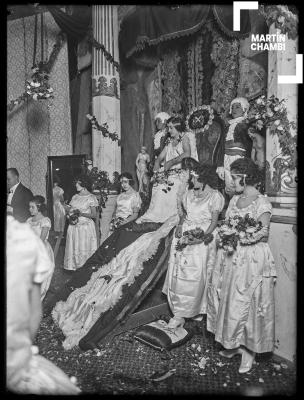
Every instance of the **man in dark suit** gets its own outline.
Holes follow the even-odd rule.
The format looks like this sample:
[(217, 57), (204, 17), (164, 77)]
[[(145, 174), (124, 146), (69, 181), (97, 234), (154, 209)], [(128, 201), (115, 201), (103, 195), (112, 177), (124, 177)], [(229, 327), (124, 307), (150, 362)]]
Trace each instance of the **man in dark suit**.
[(16, 168), (7, 168), (7, 182), (9, 190), (7, 201), (7, 209), (13, 213), (14, 218), (20, 222), (25, 222), (30, 216), (29, 207), (29, 203), (33, 196), (32, 192), (22, 184), (19, 180), (19, 174)]

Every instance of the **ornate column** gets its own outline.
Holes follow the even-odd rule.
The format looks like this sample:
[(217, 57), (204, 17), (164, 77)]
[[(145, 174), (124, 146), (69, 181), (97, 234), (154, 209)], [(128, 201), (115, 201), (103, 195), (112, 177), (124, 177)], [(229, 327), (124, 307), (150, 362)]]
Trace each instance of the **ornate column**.
[[(296, 263), (297, 255), (296, 212), (297, 192), (295, 179), (297, 170), (290, 170), (285, 163), (277, 136), (273, 136), (268, 133), (266, 140), (266, 157), (267, 161), (266, 182), (267, 193), (273, 205), (273, 214), (271, 219), (269, 243), (274, 257), (277, 271), (277, 279), (275, 287), (275, 337), (276, 343), (275, 354), (294, 362), (296, 351), (296, 306), (297, 276)], [(286, 99), (287, 112), (289, 121), (297, 122), (297, 84), (278, 84), (278, 75), (294, 75), (296, 71), (297, 40), (289, 40), (286, 34), (285, 51), (268, 51), (268, 97), (274, 95), (281, 100)], [(272, 24), (269, 34), (276, 34), (277, 30)]]
[[(93, 113), (100, 124), (107, 123), (109, 127), (109, 131), (117, 133), (120, 138), (120, 91), (119, 74), (115, 67), (107, 60), (101, 50), (96, 50), (93, 46), (92, 79), (92, 93), (93, 99), (92, 103)], [(119, 25), (118, 27), (117, 5), (94, 5), (92, 8), (93, 33), (95, 38), (99, 43), (104, 45), (107, 51), (111, 53), (115, 61), (119, 61), (118, 40)], [(93, 130), (92, 137), (92, 143), (93, 165), (100, 170), (108, 171), (111, 179), (114, 171), (121, 172), (121, 149), (116, 142), (102, 136), (101, 132)]]
[[(285, 50), (279, 51), (268, 51), (268, 97), (274, 95), (281, 100), (286, 99), (287, 112), (289, 121), (297, 122), (297, 94), (298, 88), (297, 84), (278, 84), (278, 75), (295, 75), (296, 71), (296, 57), (298, 44), (296, 40), (289, 39), (286, 34)], [(297, 171), (285, 167), (284, 161), (284, 157), (280, 155), (281, 151), (277, 136), (267, 135), (266, 149), (267, 169), (267, 194), (271, 196), (271, 200), (280, 205), (286, 204), (286, 207), (296, 207), (297, 186), (295, 180)], [(281, 33), (273, 24), (270, 28), (270, 34)], [(291, 134), (296, 135), (295, 130)]]

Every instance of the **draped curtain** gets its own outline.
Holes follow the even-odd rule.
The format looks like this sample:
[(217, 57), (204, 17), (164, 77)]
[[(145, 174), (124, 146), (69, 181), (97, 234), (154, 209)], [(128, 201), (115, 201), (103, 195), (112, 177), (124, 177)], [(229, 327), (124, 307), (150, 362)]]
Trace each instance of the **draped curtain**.
[(79, 54), (79, 46), (86, 42), (86, 37), (90, 29), (91, 25), (92, 7), (84, 5), (82, 6), (73, 6), (71, 15), (63, 11), (57, 6), (48, 6), (48, 9), (52, 15), (55, 21), (60, 28), (67, 36), (69, 52), (69, 72), (70, 78), (71, 118), (72, 128), (73, 150), (73, 154), (87, 154), (90, 159), (92, 157), (91, 130), (91, 126), (85, 115), (90, 112), (92, 95), (91, 86), (91, 57), (87, 58), (84, 66), (82, 60), (87, 57), (88, 52), (91, 56), (91, 51), (88, 50), (85, 54)]
[(201, 5), (189, 5), (177, 7), (165, 6), (138, 6), (136, 11), (123, 21), (120, 33), (120, 48), (121, 56), (128, 58), (149, 46), (153, 46), (165, 41), (193, 34), (199, 30), (207, 21), (216, 20), (219, 27), (226, 35), (236, 38), (242, 38), (248, 36), (251, 29), (249, 14), (248, 10), (241, 11), (241, 22), (240, 31), (233, 31), (233, 7), (225, 5)]

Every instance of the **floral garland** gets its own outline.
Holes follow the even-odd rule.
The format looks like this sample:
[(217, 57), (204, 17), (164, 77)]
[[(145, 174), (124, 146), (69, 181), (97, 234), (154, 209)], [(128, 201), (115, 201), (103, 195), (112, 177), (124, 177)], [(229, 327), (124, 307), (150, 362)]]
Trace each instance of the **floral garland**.
[(108, 128), (108, 124), (106, 123), (99, 125), (98, 121), (97, 121), (96, 117), (89, 114), (86, 115), (86, 116), (89, 121), (91, 122), (92, 128), (100, 131), (104, 137), (108, 137), (109, 138), (113, 141), (117, 141), (119, 146), (121, 145), (121, 141), (116, 133), (113, 133), (109, 132)]
[(288, 168), (293, 169), (296, 167), (297, 159), (297, 152), (296, 148), (297, 144), (297, 135), (291, 135), (291, 129), (295, 130), (297, 125), (293, 122), (290, 122), (287, 116), (287, 111), (285, 103), (285, 99), (280, 100), (273, 95), (267, 99), (265, 95), (261, 95), (250, 105), (250, 109), (248, 115), (248, 123), (250, 124), (254, 123), (257, 130), (268, 128), (272, 135), (277, 135), (282, 152), (281, 154), (286, 157), (285, 163)]
[(299, 20), (297, 15), (293, 13), (289, 10), (288, 6), (282, 5), (271, 5), (267, 6), (261, 5), (259, 10), (266, 20), (266, 22), (269, 27), (274, 23), (276, 28), (280, 30), (282, 34), (287, 34), (289, 39), (295, 39), (298, 35), (298, 24)]
[(103, 53), (107, 61), (108, 61), (112, 64), (113, 64), (117, 71), (119, 72), (120, 67), (118, 62), (114, 60), (113, 56), (106, 50), (105, 46), (101, 44), (93, 37), (93, 33), (91, 31), (90, 37), (89, 35), (88, 42), (94, 47), (98, 50), (101, 50)]
[(37, 64), (32, 67), (32, 72), (31, 81), (26, 81), (26, 91), (16, 99), (11, 101), (7, 106), (7, 111), (10, 112), (14, 109), (14, 107), (20, 104), (29, 98), (36, 100), (44, 99), (53, 98), (53, 89), (49, 85), (48, 81), (50, 72), (52, 69), (58, 55), (64, 43), (64, 34), (61, 32), (59, 32), (55, 43), (52, 51), (47, 62), (41, 62)]
[[(195, 134), (200, 133), (202, 133), (209, 129), (209, 128), (213, 123), (214, 116), (214, 112), (212, 108), (208, 105), (202, 105), (202, 106), (194, 108), (189, 114), (186, 119), (186, 126), (188, 130), (192, 130)], [(205, 123), (206, 119), (205, 117), (207, 113), (209, 116), (209, 118), (207, 122), (206, 121)]]

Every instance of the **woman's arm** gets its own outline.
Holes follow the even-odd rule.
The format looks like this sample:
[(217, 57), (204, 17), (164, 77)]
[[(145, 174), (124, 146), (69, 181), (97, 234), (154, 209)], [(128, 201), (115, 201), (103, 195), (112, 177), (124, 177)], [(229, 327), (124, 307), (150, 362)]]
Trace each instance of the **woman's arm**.
[(256, 150), (254, 146), (252, 148), (251, 154), (251, 158), (254, 162), (255, 161), (256, 155)]
[(160, 168), (160, 163), (164, 161), (166, 156), (167, 148), (165, 147), (162, 151), (158, 157), (155, 162), (153, 172), (154, 170), (154, 172), (159, 170)]
[(87, 218), (96, 219), (97, 213), (96, 207), (95, 206), (91, 206), (90, 209), (91, 213), (80, 213), (80, 216), (86, 217)]
[(269, 228), (271, 216), (271, 214), (270, 212), (266, 212), (262, 214), (261, 214), (259, 218), (258, 219), (262, 224), (262, 229), (255, 234), (255, 240), (260, 240), (266, 242), (268, 241), (269, 232)]
[(41, 295), (41, 285), (36, 283), (34, 283), (29, 295), (30, 311), (31, 309), (30, 316), (29, 326), (30, 330), (30, 335), (32, 342), (35, 340), (35, 337), (39, 327), (42, 314)]
[(190, 157), (191, 153), (191, 151), (189, 139), (188, 137), (184, 137), (182, 142), (183, 146), (183, 153), (177, 157), (165, 163), (164, 169), (167, 170), (171, 169), (174, 165), (178, 164), (185, 158)]
[(42, 227), (41, 232), (41, 233), (40, 237), (43, 242), (46, 240), (48, 233), (50, 228), (48, 227)]
[(211, 222), (209, 226), (205, 232), (205, 235), (210, 234), (213, 232), (216, 227), (218, 222), (218, 218), (220, 213), (219, 211), (214, 211), (211, 213), (212, 219), (211, 217)]
[(126, 224), (137, 219), (138, 218), (139, 210), (140, 209), (133, 209), (133, 214), (128, 217), (129, 218), (124, 219), (124, 221), (120, 224), (122, 225)]

